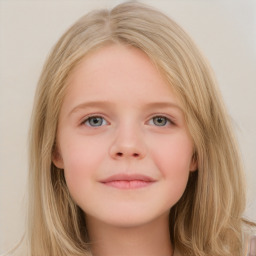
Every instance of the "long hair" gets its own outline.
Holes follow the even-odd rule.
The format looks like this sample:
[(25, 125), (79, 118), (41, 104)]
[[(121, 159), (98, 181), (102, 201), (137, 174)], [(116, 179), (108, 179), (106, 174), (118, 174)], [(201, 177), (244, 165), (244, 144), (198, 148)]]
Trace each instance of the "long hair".
[(91, 255), (89, 248), (90, 243), (86, 231), (86, 224), (84, 220), (82, 211), (73, 201), (67, 188), (63, 171), (54, 166), (52, 162), (52, 157), (55, 147), (59, 113), (66, 91), (68, 78), (75, 66), (89, 53), (107, 44), (123, 44), (130, 45), (139, 49), (146, 53), (167, 81), (181, 102), (189, 132), (193, 140), (195, 148), (194, 156), (198, 163), (198, 170), (190, 175), (186, 189), (182, 197), (170, 211), (170, 236), (173, 244), (183, 255), (222, 255), (242, 256), (243, 250), (243, 238), (242, 233), (243, 221), (242, 216), (245, 206), (244, 178), (238, 150), (228, 116), (217, 88), (214, 76), (207, 62), (187, 34), (172, 20), (160, 12), (145, 5), (132, 2), (128, 2), (117, 6), (111, 10), (101, 10), (91, 12), (80, 19), (62, 36), (53, 49), (43, 69), (37, 88), (31, 124), (30, 137), (29, 205), (28, 224), (28, 237), (29, 256), (40, 256)]

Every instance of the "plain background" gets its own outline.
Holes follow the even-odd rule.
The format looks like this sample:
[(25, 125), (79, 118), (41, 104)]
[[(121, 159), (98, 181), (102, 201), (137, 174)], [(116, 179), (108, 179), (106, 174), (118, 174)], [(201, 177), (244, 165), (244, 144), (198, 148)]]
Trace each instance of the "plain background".
[[(30, 117), (35, 89), (45, 59), (54, 44), (66, 29), (80, 17), (94, 8), (110, 8), (124, 1), (106, 0), (43, 0), (0, 0), (0, 252), (4, 251), (18, 241), (23, 232), (26, 205), (25, 196), (27, 172), (27, 139)], [(232, 119), (241, 149), (246, 171), (248, 190), (247, 209), (245, 215), (252, 220), (256, 220), (256, 170), (255, 166), (256, 154), (256, 45), (256, 1), (240, 0), (157, 0), (153, 1), (143, 1), (163, 11), (180, 24), (191, 36), (209, 60), (216, 74), (223, 96)]]

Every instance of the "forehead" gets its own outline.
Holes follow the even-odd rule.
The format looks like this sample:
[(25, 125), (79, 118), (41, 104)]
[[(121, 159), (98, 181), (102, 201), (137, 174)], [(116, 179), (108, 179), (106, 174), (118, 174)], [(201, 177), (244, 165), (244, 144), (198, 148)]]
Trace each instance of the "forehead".
[(65, 102), (74, 100), (78, 101), (95, 100), (101, 100), (118, 101), (131, 104), (140, 103), (151, 101), (171, 101), (177, 103), (177, 99), (170, 85), (166, 81), (153, 63), (145, 53), (135, 47), (117, 44), (111, 44), (91, 52), (82, 59), (69, 76), (67, 94)]

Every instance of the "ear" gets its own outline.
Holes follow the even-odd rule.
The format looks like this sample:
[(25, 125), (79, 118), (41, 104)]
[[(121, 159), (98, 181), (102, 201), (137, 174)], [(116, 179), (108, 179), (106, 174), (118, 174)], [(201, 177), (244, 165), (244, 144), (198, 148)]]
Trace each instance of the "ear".
[(55, 166), (60, 169), (64, 169), (64, 166), (63, 159), (57, 147), (56, 146), (52, 154), (52, 161)]
[(198, 164), (197, 155), (198, 154), (194, 153), (191, 159), (190, 167), (190, 171), (193, 172), (197, 170), (198, 168)]

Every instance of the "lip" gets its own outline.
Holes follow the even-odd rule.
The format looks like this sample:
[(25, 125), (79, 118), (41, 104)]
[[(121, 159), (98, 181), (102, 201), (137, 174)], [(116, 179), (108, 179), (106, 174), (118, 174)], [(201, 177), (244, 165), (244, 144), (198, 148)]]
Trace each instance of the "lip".
[(100, 181), (103, 184), (107, 186), (109, 186), (120, 189), (136, 189), (145, 187), (150, 185), (154, 183), (156, 180), (148, 176), (143, 175), (139, 174), (116, 174), (118, 175), (113, 175), (105, 179)]

